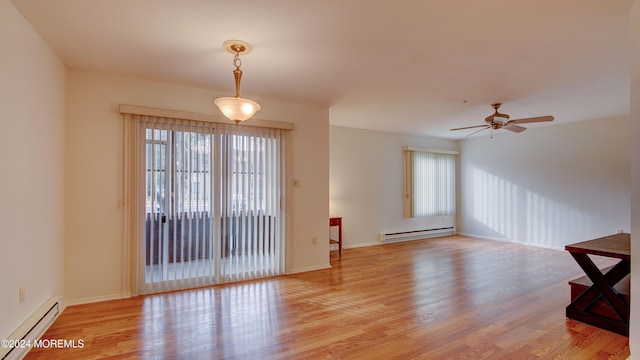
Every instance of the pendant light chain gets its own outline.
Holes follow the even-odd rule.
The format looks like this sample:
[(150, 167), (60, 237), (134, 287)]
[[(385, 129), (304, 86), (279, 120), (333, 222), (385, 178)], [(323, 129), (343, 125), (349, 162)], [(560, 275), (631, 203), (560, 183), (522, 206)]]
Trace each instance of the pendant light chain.
[(234, 56), (234, 58), (233, 63), (237, 70), (239, 70), (242, 64), (241, 65), (241, 60), (239, 56), (239, 52), (235, 52), (237, 53)]

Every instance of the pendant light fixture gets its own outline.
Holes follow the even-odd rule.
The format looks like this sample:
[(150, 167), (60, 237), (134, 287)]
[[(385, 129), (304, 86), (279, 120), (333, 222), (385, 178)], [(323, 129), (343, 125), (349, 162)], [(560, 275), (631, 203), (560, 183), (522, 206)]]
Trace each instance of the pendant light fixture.
[(222, 43), (225, 49), (234, 55), (233, 63), (235, 67), (233, 71), (235, 80), (236, 92), (234, 97), (222, 97), (214, 100), (214, 104), (220, 109), (225, 116), (237, 124), (250, 118), (262, 107), (259, 104), (251, 100), (240, 97), (239, 92), (242, 73), (240, 69), (241, 64), (240, 55), (248, 54), (251, 50), (251, 45), (243, 41), (237, 40), (229, 40)]

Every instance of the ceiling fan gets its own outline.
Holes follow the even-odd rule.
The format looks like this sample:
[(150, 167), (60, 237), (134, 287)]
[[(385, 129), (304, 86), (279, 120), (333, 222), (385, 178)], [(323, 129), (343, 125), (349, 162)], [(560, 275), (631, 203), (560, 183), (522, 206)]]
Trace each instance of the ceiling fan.
[(523, 132), (526, 128), (517, 124), (541, 122), (547, 122), (555, 120), (553, 116), (543, 116), (509, 120), (509, 115), (500, 113), (499, 114), (498, 110), (502, 104), (500, 103), (494, 103), (490, 105), (496, 110), (493, 114), (485, 118), (485, 125), (480, 125), (449, 129), (452, 131), (476, 128), (482, 128), (466, 136), (467, 137), (484, 130), (489, 129), (497, 130), (502, 128), (517, 133)]

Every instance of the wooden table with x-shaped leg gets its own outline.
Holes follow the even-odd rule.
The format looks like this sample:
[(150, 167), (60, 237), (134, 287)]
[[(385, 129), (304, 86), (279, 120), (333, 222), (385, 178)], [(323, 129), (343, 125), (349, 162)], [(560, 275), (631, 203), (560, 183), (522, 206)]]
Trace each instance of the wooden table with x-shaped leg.
[[(626, 233), (617, 234), (565, 246), (565, 250), (569, 251), (572, 256), (583, 270), (592, 283), (587, 289), (574, 299), (566, 308), (566, 317), (573, 319), (623, 335), (628, 336), (629, 330), (629, 320), (630, 304), (615, 286), (630, 273), (630, 234)], [(589, 255), (595, 255), (619, 259), (619, 262), (604, 273), (595, 265)], [(602, 298), (606, 301), (604, 304), (612, 309), (614, 316), (605, 316), (591, 310), (597, 302), (603, 304)], [(625, 294), (628, 299), (631, 294)]]

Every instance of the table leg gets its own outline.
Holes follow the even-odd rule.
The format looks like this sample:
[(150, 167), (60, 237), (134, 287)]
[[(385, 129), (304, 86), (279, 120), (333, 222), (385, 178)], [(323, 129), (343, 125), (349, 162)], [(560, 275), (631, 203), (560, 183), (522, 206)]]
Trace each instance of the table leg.
[(339, 251), (339, 255), (341, 258), (342, 242), (342, 227), (341, 220), (338, 226), (338, 241)]
[[(629, 312), (629, 306), (619, 294), (614, 286), (630, 272), (630, 264), (628, 260), (622, 260), (604, 275), (586, 254), (571, 252), (571, 254), (592, 282), (592, 285), (567, 306), (566, 311), (567, 317), (571, 318), (616, 332), (628, 336)], [(589, 308), (601, 298), (604, 298), (621, 320), (611, 319), (589, 313)]]

